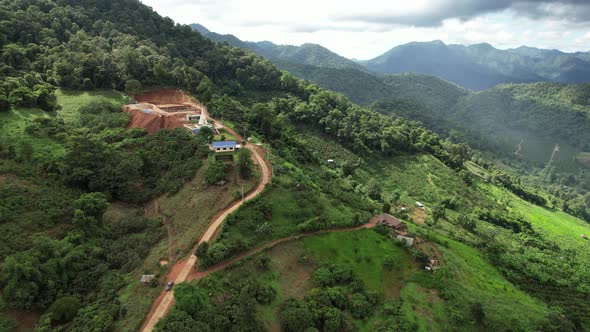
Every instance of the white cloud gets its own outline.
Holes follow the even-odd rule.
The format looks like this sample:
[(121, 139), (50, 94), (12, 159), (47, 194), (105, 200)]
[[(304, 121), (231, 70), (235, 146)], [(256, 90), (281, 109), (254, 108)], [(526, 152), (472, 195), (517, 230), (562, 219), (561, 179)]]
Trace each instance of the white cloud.
[[(312, 0), (285, 1), (257, 0), (244, 1), (234, 0), (221, 1), (205, 0), (141, 0), (161, 14), (184, 24), (199, 23), (215, 32), (236, 35), (239, 39), (256, 41), (269, 40), (276, 43), (298, 45), (308, 42), (320, 44), (343, 56), (364, 59), (372, 58), (397, 45), (413, 41), (427, 41), (439, 39), (447, 43), (469, 44), (487, 42), (499, 48), (509, 48), (523, 45), (547, 48), (556, 48), (568, 51), (587, 50), (590, 39), (587, 25), (584, 21), (585, 7), (574, 7), (575, 0), (561, 0), (571, 5), (562, 5), (541, 0), (531, 0), (523, 4), (519, 1), (501, 0), (464, 0), (460, 2), (447, 0), (392, 0), (388, 1), (366, 0), (362, 1)], [(578, 14), (572, 13), (573, 8), (581, 9)], [(528, 9), (530, 14), (523, 14), (523, 8)], [(569, 14), (573, 19), (563, 18)], [(422, 24), (412, 24), (411, 20), (415, 21)], [(523, 6), (513, 6), (513, 2)]]

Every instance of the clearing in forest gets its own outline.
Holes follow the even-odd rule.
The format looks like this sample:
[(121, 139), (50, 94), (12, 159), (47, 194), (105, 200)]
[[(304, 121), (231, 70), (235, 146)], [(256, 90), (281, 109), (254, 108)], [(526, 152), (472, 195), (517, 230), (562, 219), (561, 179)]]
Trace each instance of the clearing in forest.
[(200, 116), (203, 112), (205, 117), (209, 117), (205, 106), (192, 97), (179, 90), (159, 90), (136, 95), (132, 96), (138, 103), (125, 106), (124, 111), (131, 115), (130, 128), (145, 128), (148, 133), (153, 133), (161, 129), (170, 129), (181, 128), (192, 125), (192, 123), (187, 116)]

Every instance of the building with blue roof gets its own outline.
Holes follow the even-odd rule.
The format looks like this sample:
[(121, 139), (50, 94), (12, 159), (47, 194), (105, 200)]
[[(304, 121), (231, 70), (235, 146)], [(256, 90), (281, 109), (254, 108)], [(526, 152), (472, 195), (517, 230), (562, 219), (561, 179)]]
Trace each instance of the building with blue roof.
[(211, 144), (211, 149), (217, 153), (218, 152), (231, 152), (236, 150), (240, 146), (235, 142), (237, 141), (216, 141)]

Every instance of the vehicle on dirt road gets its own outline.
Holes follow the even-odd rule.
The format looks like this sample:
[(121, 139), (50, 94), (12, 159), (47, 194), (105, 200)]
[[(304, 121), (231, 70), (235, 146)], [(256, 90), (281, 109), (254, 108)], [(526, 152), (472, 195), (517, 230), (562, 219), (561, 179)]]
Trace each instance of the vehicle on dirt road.
[(174, 286), (174, 282), (173, 281), (169, 281), (166, 285), (165, 289), (166, 291), (170, 291), (173, 287)]

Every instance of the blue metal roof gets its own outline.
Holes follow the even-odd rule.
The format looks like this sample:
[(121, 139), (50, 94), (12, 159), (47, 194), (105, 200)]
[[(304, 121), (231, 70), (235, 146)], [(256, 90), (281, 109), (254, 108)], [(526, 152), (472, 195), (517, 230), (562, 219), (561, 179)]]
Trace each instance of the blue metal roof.
[(214, 148), (235, 148), (237, 144), (236, 141), (220, 141), (218, 142), (213, 142), (212, 144)]
[(200, 129), (199, 128), (195, 128), (191, 130), (193, 133), (199, 133), (200, 131)]

